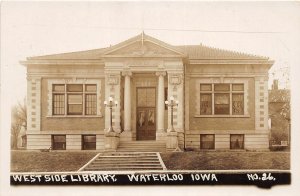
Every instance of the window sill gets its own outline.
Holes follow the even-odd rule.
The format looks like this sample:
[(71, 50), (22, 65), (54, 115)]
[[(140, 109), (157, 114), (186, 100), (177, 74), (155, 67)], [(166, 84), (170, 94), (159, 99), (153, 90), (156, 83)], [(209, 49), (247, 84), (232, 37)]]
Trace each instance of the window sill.
[(194, 115), (195, 118), (250, 118), (250, 115), (200, 115), (196, 114), (198, 115)]
[(45, 116), (48, 118), (100, 118), (104, 116), (102, 115), (54, 115), (50, 116)]

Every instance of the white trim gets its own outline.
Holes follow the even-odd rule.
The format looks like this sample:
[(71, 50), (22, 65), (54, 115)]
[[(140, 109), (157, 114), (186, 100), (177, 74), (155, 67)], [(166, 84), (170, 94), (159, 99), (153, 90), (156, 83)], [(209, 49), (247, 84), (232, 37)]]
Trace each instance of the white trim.
[[(101, 83), (101, 79), (80, 78), (73, 77), (75, 78), (71, 78), (51, 79), (47, 79), (48, 81), (47, 85), (48, 85), (47, 103), (48, 107), (47, 112), (47, 118), (51, 117), (55, 118), (60, 117), (70, 118), (71, 117), (89, 117), (87, 118), (94, 117), (103, 117), (102, 113), (101, 112), (101, 87), (102, 89)], [(97, 115), (85, 115), (85, 114), (84, 110), (82, 115), (67, 115), (67, 96), (65, 96), (65, 114), (63, 115), (53, 115), (53, 110), (52, 112), (53, 106), (52, 93), (52, 88), (53, 84), (84, 84), (96, 84), (96, 95), (97, 111)], [(85, 108), (84, 107), (84, 102), (83, 104), (83, 111)], [(86, 97), (83, 97), (83, 103), (85, 98)], [(64, 94), (66, 95), (66, 88)]]
[[(225, 77), (222, 75), (218, 75), (218, 77), (216, 76), (212, 78), (206, 78), (208, 77), (202, 78), (198, 78), (195, 83), (196, 85), (196, 111), (194, 115), (194, 117), (199, 118), (199, 117), (212, 118), (237, 118), (235, 117), (245, 118), (250, 117), (249, 112), (248, 106), (249, 102), (248, 95), (249, 97), (249, 77), (245, 78)], [(214, 114), (214, 95), (215, 93), (213, 84), (218, 84), (220, 83), (225, 84), (230, 84), (230, 88), (229, 92), (230, 96), (230, 114), (226, 115), (218, 115)], [(231, 88), (232, 88), (232, 84), (243, 84), (244, 86), (244, 90), (242, 91), (237, 91), (235, 92), (240, 93), (242, 92), (244, 95), (244, 114), (242, 115), (232, 115), (232, 100), (231, 96), (233, 92)], [(201, 110), (200, 97), (200, 92), (207, 93), (211, 93), (212, 95), (212, 115), (202, 115), (200, 114)], [(212, 90), (210, 91), (201, 91), (199, 86), (203, 83), (208, 84), (212, 84)]]
[(159, 152), (156, 153), (156, 154), (163, 169), (163, 170), (167, 170), (167, 169), (161, 157)]
[(92, 162), (97, 158), (98, 158), (101, 153), (99, 153), (89, 161), (83, 166), (78, 170), (78, 172), (82, 171)]

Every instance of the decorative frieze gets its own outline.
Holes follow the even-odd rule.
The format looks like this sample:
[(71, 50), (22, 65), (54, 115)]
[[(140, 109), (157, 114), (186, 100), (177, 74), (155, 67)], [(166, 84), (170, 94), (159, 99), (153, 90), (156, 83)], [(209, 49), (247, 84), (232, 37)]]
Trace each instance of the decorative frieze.
[(175, 75), (171, 75), (169, 79), (169, 83), (173, 85), (177, 85), (181, 84), (182, 79), (182, 75), (181, 74), (177, 74)]
[(119, 84), (119, 76), (115, 75), (109, 75), (107, 78), (107, 84), (110, 85), (115, 85)]

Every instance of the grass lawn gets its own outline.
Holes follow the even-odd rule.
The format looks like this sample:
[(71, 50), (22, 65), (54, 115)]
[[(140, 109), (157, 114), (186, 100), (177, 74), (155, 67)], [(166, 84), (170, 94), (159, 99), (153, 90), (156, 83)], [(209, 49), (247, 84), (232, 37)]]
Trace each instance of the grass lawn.
[[(290, 169), (290, 152), (210, 152), (186, 152), (182, 153), (178, 152), (161, 153), (162, 158), (168, 170), (213, 170), (258, 169), (281, 169), (286, 170)], [(59, 172), (76, 171), (80, 168), (96, 155), (97, 152), (88, 151), (82, 152), (49, 152), (27, 151), (12, 151), (11, 162), (11, 172)]]
[(208, 152), (200, 152), (170, 153), (162, 153), (161, 155), (164, 162), (167, 168), (171, 170), (222, 170), (255, 169), (267, 169), (290, 170), (290, 152), (212, 152), (206, 151)]
[(97, 154), (97, 152), (47, 152), (29, 151), (25, 151), (12, 151), (11, 156), (11, 172), (54, 172), (73, 171), (77, 171), (85, 164)]

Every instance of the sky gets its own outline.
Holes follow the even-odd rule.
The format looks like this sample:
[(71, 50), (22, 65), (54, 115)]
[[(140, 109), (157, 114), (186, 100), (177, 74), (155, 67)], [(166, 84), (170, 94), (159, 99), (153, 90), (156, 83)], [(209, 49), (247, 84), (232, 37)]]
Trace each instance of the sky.
[[(57, 53), (94, 49), (113, 45), (139, 34), (143, 31), (147, 34), (172, 45), (195, 44), (202, 44), (214, 47), (270, 57), (275, 63), (270, 72), (270, 78), (276, 73), (275, 77), (282, 77), (280, 69), (286, 70), (291, 64), (291, 52), (296, 32), (296, 25), (300, 23), (300, 18), (297, 12), (298, 4), (290, 2), (263, 2), (257, 3), (229, 2), (215, 2), (211, 3), (199, 2), (158, 2), (154, 3), (132, 2), (115, 2), (111, 3), (103, 2), (42, 2), (3, 2), (2, 6), (1, 25), (1, 62), (3, 77), (2, 85), (10, 84), (9, 92), (12, 96), (11, 100), (13, 104), (26, 96), (26, 69), (19, 62), (27, 57)], [(284, 88), (288, 87), (285, 79), (280, 81), (280, 86)]]

